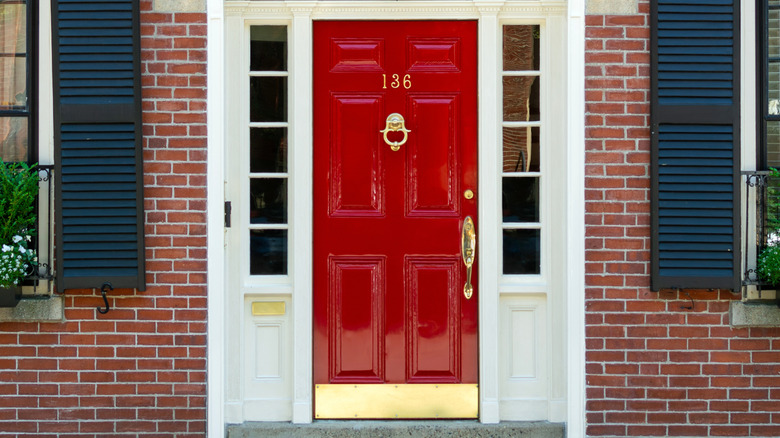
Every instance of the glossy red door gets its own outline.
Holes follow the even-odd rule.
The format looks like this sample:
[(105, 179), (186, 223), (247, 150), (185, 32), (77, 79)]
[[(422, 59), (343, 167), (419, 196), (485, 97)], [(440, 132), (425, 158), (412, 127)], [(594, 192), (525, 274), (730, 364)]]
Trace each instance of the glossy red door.
[[(478, 288), (470, 300), (463, 297), (466, 269), (461, 256), (461, 228), (467, 215), (476, 220), (478, 198), (464, 199), (465, 190), (477, 191), (476, 22), (385, 22), (314, 22), (314, 383), (478, 383), (477, 312)], [(394, 152), (380, 134), (390, 113), (401, 113), (409, 131), (407, 142)], [(390, 142), (403, 140), (401, 131), (388, 133)], [(477, 285), (476, 264), (471, 283)]]

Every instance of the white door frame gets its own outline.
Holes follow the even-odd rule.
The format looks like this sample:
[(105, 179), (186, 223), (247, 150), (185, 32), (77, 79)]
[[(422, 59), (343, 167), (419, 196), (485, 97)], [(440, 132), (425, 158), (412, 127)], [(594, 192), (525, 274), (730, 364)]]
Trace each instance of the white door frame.
[[(225, 197), (227, 109), (225, 103), (227, 80), (225, 65), (230, 62), (226, 48), (226, 12), (286, 20), (291, 24), (290, 101), (295, 138), (291, 139), (290, 174), (292, 198), (289, 221), (291, 231), (292, 325), (294, 336), (293, 404), (292, 419), (296, 424), (312, 422), (312, 275), (311, 271), (312, 245), (311, 189), (312, 179), (312, 72), (312, 21), (319, 19), (372, 19), (391, 16), (397, 19), (478, 19), (479, 61), (479, 218), (493, 218), (500, 209), (501, 178), (496, 173), (496, 163), (500, 163), (500, 85), (501, 31), (501, 20), (560, 17), (566, 24), (566, 90), (561, 95), (565, 97), (566, 165), (561, 171), (566, 189), (565, 235), (565, 323), (567, 387), (566, 414), (568, 436), (584, 436), (584, 114), (584, 0), (563, 2), (515, 1), (419, 1), (321, 2), (299, 1), (276, 2), (207, 0), (208, 24), (208, 288), (208, 384), (207, 415), (209, 436), (223, 436), (225, 423), (226, 339), (226, 233), (223, 222)], [(480, 421), (491, 424), (499, 421), (498, 313), (501, 223), (497, 220), (481, 220), (479, 253), (480, 261), (480, 328)]]

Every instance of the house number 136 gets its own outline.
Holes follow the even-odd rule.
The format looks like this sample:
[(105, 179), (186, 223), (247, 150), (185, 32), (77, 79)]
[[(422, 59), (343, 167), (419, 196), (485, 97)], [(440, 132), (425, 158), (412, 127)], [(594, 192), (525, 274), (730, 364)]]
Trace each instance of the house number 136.
[[(391, 78), (390, 87), (396, 89), (401, 86), (401, 82), (399, 74), (393, 74)], [(403, 78), (403, 85), (405, 89), (411, 89), (411, 76), (407, 73)], [(386, 74), (383, 74), (383, 89), (387, 89), (387, 79)]]

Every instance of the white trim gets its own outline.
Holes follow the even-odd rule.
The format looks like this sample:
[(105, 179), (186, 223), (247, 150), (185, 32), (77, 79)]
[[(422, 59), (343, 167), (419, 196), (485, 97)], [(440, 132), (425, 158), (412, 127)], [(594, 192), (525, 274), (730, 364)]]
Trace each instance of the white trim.
[(501, 203), (501, 178), (502, 158), (500, 137), (502, 116), (501, 91), (499, 80), (501, 69), (501, 27), (497, 17), (503, 2), (489, 3), (478, 3), (481, 15), (478, 28), (479, 77), (479, 125), (478, 166), (479, 233), (478, 256), (480, 273), (478, 286), (479, 316), (480, 422), (485, 423), (498, 423), (500, 419), (499, 398), (499, 305), (498, 282), (500, 275), (501, 259), (500, 255), (501, 223), (499, 212)]
[(292, 76), (290, 98), (295, 129), (289, 130), (291, 149), (290, 179), (292, 198), (290, 225), (292, 230), (291, 248), (292, 252), (293, 306), (293, 406), (292, 419), (294, 423), (308, 423), (312, 421), (313, 397), (312, 393), (313, 373), (312, 355), (313, 283), (312, 265), (313, 219), (312, 215), (313, 207), (312, 191), (313, 183), (313, 123), (312, 106), (313, 90), (311, 66), (313, 55), (311, 11), (316, 2), (296, 2), (293, 10), (290, 71)]
[(225, 367), (225, 274), (224, 191), (224, 169), (225, 161), (224, 130), (225, 122), (224, 118), (225, 58), (223, 2), (219, 0), (207, 0), (207, 134), (208, 138), (207, 155), (207, 284), (207, 435), (211, 437), (223, 437), (225, 433), (225, 378), (226, 374)]
[[(37, 69), (38, 73), (37, 96), (37, 136), (38, 165), (54, 165), (54, 149), (53, 100), (52, 48), (51, 9), (51, 0), (40, 0), (38, 4), (38, 34)], [(38, 252), (39, 262), (48, 264), (53, 270), (53, 255), (54, 251), (52, 237), (54, 233), (54, 219), (44, 226), (45, 219), (51, 215), (53, 191), (49, 191), (50, 183), (42, 181), (39, 185), (38, 215), (39, 219), (38, 236)], [(53, 281), (41, 281), (34, 291), (42, 290), (50, 294), (53, 290)]]
[(585, 177), (585, 129), (584, 120), (585, 98), (585, 0), (569, 0), (566, 29), (567, 33), (567, 76), (566, 81), (567, 95), (567, 165), (565, 173), (567, 190), (566, 229), (566, 291), (566, 325), (567, 397), (566, 428), (567, 436), (572, 438), (585, 436), (585, 245), (585, 201), (584, 197)]
[(756, 122), (760, 116), (757, 112), (757, 91), (756, 26), (756, 2), (742, 1), (740, 11), (740, 91), (741, 103), (740, 112), (741, 136), (740, 140), (741, 150), (741, 170), (746, 171), (756, 170), (757, 143), (757, 137)]

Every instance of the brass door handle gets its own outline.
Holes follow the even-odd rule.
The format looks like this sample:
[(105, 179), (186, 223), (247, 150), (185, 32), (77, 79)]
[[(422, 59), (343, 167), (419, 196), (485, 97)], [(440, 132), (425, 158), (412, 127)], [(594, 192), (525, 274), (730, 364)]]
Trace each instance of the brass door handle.
[[(386, 126), (384, 130), (379, 131), (383, 133), (384, 141), (391, 146), (392, 151), (398, 151), (402, 145), (406, 143), (410, 130), (406, 129), (404, 125), (405, 121), (402, 115), (398, 113), (391, 113), (386, 120)], [(388, 133), (398, 131), (403, 132), (403, 139), (397, 142), (393, 142), (388, 139)]]
[(467, 278), (464, 287), (464, 295), (466, 299), (470, 299), (473, 294), (473, 287), (471, 283), (472, 267), (476, 257), (476, 232), (474, 223), (471, 217), (467, 216), (464, 221), (462, 229), (461, 244), (461, 249), (462, 257), (467, 269)]

